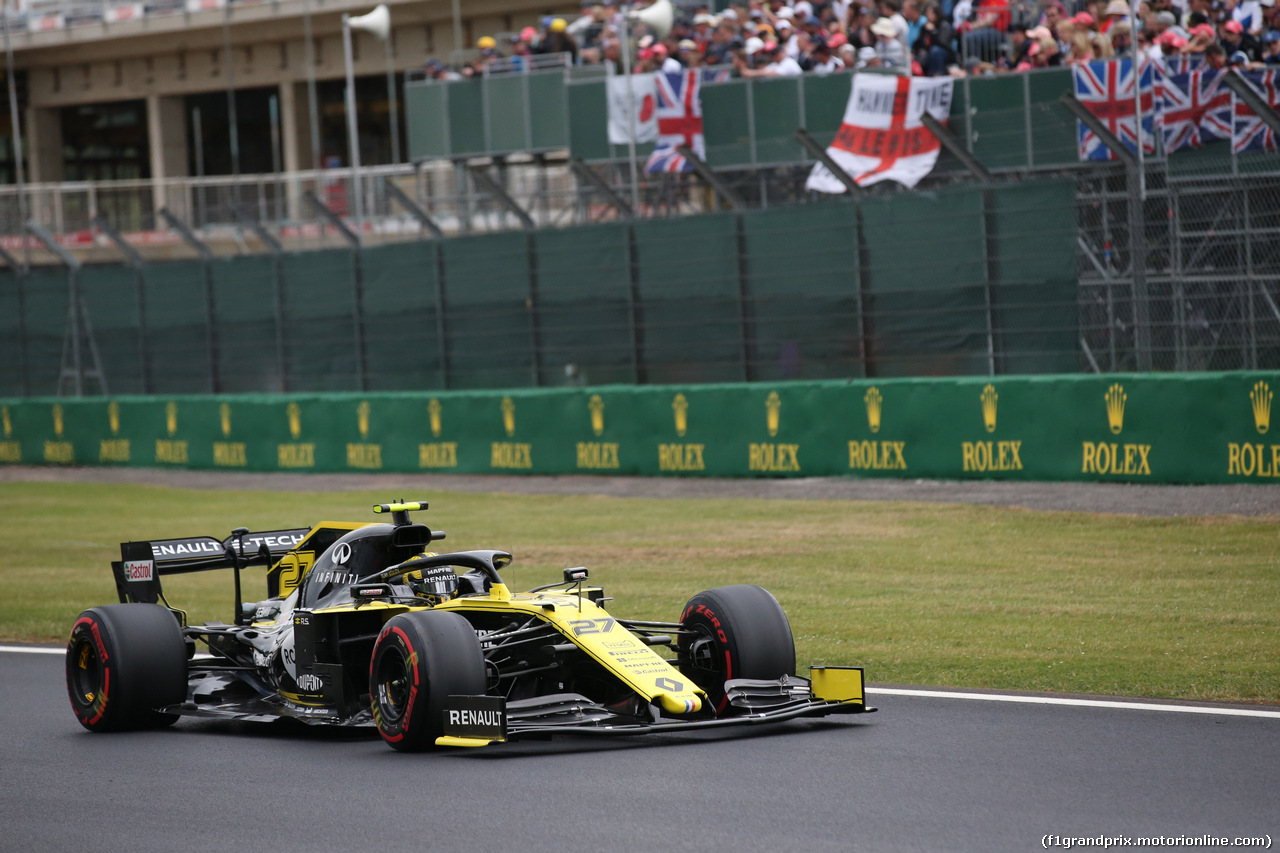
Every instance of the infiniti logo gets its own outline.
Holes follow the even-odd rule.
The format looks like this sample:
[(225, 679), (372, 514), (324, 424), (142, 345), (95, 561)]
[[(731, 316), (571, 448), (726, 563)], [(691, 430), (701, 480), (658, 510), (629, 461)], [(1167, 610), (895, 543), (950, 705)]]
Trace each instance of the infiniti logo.
[(342, 542), (335, 545), (333, 556), (333, 563), (336, 565), (344, 565), (350, 561), (351, 555), (351, 548), (348, 542)]

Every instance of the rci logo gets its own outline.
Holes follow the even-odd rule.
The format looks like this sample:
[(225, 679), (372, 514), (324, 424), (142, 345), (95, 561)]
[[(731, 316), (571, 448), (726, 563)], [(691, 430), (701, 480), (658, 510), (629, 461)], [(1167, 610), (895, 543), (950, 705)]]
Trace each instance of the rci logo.
[(1122, 386), (1118, 383), (1112, 385), (1105, 394), (1106, 410), (1110, 431), (1114, 434), (1120, 434), (1123, 428), (1124, 413), (1127, 396)]
[(872, 433), (877, 433), (881, 425), (882, 401), (882, 396), (877, 387), (871, 386), (864, 395), (864, 400), (869, 428)]
[(438, 400), (433, 398), (428, 403), (429, 424), (433, 437), (440, 437), (442, 430), (442, 406)]
[(997, 404), (998, 396), (993, 385), (987, 384), (980, 395), (983, 419), (985, 430), (990, 433), (995, 431), (997, 418)]
[(221, 430), (224, 437), (229, 437), (231, 432), (231, 405), (225, 402), (221, 404), (219, 409)]
[(688, 402), (686, 397), (681, 393), (677, 393), (673, 399), (672, 405), (676, 435), (682, 437), (686, 434), (688, 422)]
[(290, 434), (293, 439), (297, 439), (300, 435), (301, 431), (301, 414), (300, 407), (295, 401), (288, 404), (286, 411)]
[(165, 410), (166, 422), (166, 429), (169, 436), (173, 436), (177, 430), (177, 420), (178, 408), (176, 402), (171, 401), (166, 404)]
[(767, 412), (766, 417), (766, 422), (768, 433), (771, 437), (776, 436), (778, 432), (780, 423), (780, 414), (781, 402), (779, 396), (776, 391), (770, 393), (767, 398), (765, 403)]
[(504, 397), (501, 403), (501, 407), (504, 429), (508, 437), (514, 436), (516, 427), (515, 424), (515, 405), (513, 400), (509, 397)]
[(602, 398), (598, 395), (593, 395), (589, 401), (589, 407), (591, 415), (591, 425), (594, 435), (599, 436), (603, 434), (604, 428), (604, 404)]
[(54, 430), (57, 437), (63, 436), (64, 426), (63, 410), (61, 404), (54, 404), (52, 408), (52, 414), (54, 425)]
[(1273, 393), (1265, 381), (1258, 381), (1253, 388), (1250, 395), (1255, 426), (1259, 434), (1265, 434), (1269, 429), (1270, 410), (1273, 397)]
[(119, 404), (115, 401), (111, 401), (108, 406), (108, 416), (110, 432), (114, 435), (118, 434), (120, 425)]
[(362, 401), (357, 408), (358, 429), (362, 440), (368, 437), (370, 422), (370, 404), (366, 401)]

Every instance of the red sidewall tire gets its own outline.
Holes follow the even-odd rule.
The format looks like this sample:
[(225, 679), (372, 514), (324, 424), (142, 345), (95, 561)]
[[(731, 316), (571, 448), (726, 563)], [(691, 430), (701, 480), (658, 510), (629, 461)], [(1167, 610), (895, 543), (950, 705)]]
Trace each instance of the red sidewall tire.
[(186, 645), (176, 618), (166, 608), (150, 604), (118, 604), (93, 608), (83, 612), (72, 626), (66, 654), (66, 683), (73, 712), (84, 728), (97, 732), (161, 727), (173, 723), (177, 715), (161, 713), (155, 709), (181, 703), (187, 694), (187, 668)]
[[(773, 595), (761, 587), (748, 585), (733, 585), (704, 591), (691, 598), (681, 615), (682, 627), (694, 631), (696, 635), (682, 634), (678, 646), (681, 671), (706, 692), (717, 715), (730, 711), (724, 688), (725, 681), (739, 678), (772, 680), (795, 673), (794, 639), (785, 613)], [(695, 660), (691, 650), (698, 636), (704, 637), (703, 658)]]
[(370, 663), (370, 701), (375, 723), (384, 741), (397, 750), (412, 752), (431, 748), (443, 733), (444, 713), (449, 695), (479, 695), (485, 692), (486, 678), (483, 654), (473, 628), (463, 616), (445, 611), (417, 611), (398, 615), (387, 621), (380, 633)]

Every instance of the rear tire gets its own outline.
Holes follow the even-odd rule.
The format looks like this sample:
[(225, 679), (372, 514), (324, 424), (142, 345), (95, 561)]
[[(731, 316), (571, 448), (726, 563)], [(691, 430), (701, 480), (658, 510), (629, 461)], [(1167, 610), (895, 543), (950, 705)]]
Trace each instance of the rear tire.
[(134, 603), (101, 606), (84, 611), (72, 626), (65, 663), (67, 688), (73, 712), (84, 728), (97, 732), (166, 727), (177, 719), (177, 714), (161, 713), (155, 709), (184, 702), (187, 694), (187, 650), (179, 624), (171, 611), (158, 605)]
[(686, 606), (680, 620), (683, 627), (694, 634), (681, 634), (678, 645), (680, 670), (706, 692), (718, 716), (729, 710), (724, 685), (727, 680), (740, 678), (773, 680), (795, 673), (795, 653), (793, 636), (785, 613), (772, 594), (759, 586), (735, 585), (711, 589), (695, 595)]
[(401, 751), (418, 751), (431, 748), (443, 733), (445, 706), (450, 695), (478, 695), (486, 692), (485, 664), (479, 641), (470, 623), (460, 615), (451, 612), (426, 610), (400, 614), (387, 621), (379, 636), (371, 659), (370, 676), (371, 707), (378, 730), (389, 746)]

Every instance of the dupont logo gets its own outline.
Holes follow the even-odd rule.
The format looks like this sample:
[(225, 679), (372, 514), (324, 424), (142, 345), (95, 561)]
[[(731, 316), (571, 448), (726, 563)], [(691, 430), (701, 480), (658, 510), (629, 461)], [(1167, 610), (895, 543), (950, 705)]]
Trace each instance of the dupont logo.
[(124, 561), (124, 572), (127, 581), (134, 582), (145, 582), (154, 580), (154, 560)]

